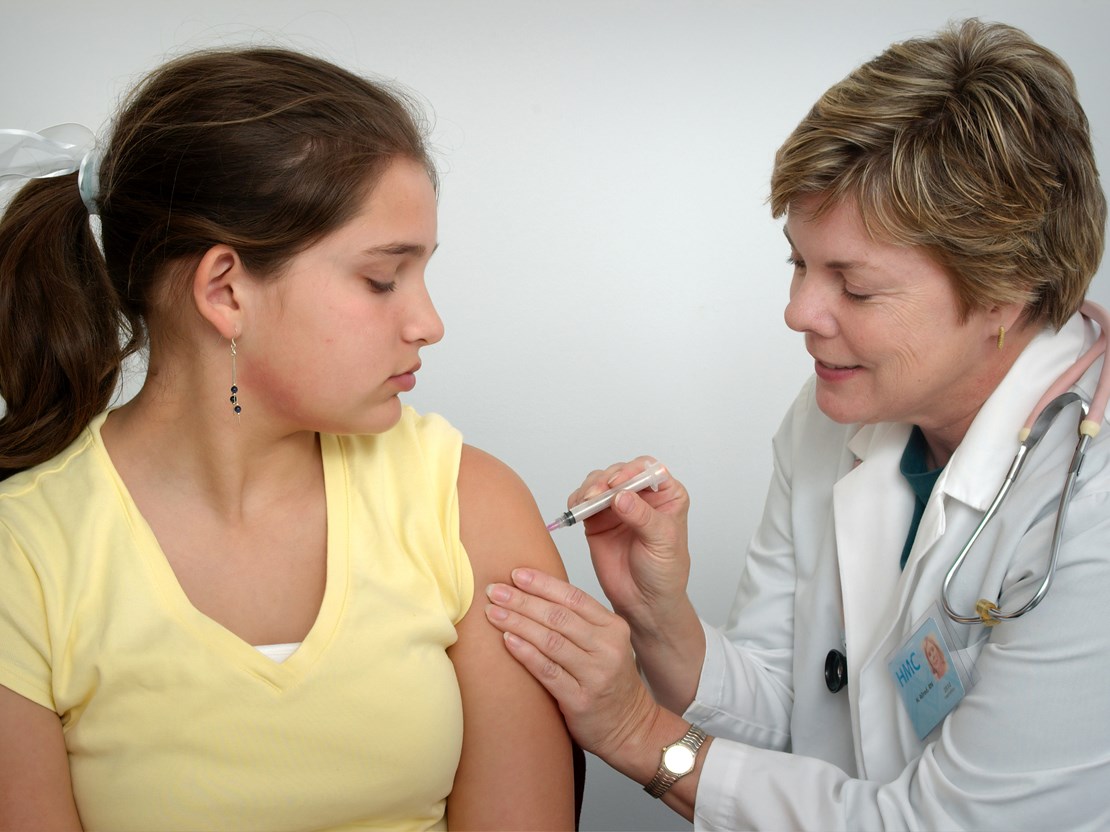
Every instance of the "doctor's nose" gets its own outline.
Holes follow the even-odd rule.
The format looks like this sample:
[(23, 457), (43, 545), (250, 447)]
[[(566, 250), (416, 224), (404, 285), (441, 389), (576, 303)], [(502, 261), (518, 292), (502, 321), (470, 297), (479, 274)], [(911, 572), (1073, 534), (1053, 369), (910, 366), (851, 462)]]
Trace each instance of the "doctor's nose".
[(812, 277), (803, 275), (795, 278), (791, 285), (790, 298), (784, 312), (784, 320), (789, 328), (800, 333), (811, 333), (823, 337), (830, 337), (836, 334), (836, 323), (830, 308), (829, 287)]

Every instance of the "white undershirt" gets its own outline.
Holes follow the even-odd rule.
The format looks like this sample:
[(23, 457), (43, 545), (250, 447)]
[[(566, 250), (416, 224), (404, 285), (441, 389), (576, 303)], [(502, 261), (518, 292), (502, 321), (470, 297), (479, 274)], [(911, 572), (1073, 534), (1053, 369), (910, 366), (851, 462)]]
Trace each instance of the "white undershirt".
[(293, 642), (291, 643), (285, 643), (261, 645), (255, 645), (257, 650), (272, 660), (277, 663), (282, 663), (292, 655), (300, 646), (302, 642)]

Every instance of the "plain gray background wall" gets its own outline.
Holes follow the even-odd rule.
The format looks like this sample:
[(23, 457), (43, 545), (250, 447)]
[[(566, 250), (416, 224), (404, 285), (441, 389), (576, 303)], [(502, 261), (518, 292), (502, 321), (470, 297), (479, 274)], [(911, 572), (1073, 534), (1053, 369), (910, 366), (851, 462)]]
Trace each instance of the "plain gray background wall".
[[(4, 0), (5, 22), (0, 35), (0, 126), (36, 129), (73, 120), (103, 131), (119, 98), (144, 71), (183, 51), (213, 45), (275, 42), (324, 56), (358, 72), (396, 81), (418, 94), (429, 114), (442, 174), (439, 251), (431, 264), (430, 287), (448, 329), (443, 343), (426, 351), (418, 388), (407, 400), (422, 410), (443, 412), (475, 444), (509, 462), (530, 485), (546, 518), (562, 511), (567, 495), (590, 469), (646, 452), (666, 462), (691, 491), (692, 597), (708, 621), (723, 622), (741, 566), (745, 544), (759, 517), (770, 464), (769, 437), (812, 366), (801, 341), (781, 322), (790, 274), (780, 224), (770, 219), (765, 202), (773, 152), (824, 89), (893, 41), (926, 34), (953, 19), (974, 16), (1015, 24), (1066, 58), (1076, 74), (1103, 168), (1110, 166), (1109, 3), (1090, 0), (765, 2), (621, 0), (543, 2), (398, 0), (187, 0), (26, 3)], [(596, 759), (591, 759), (583, 824), (586, 830), (684, 829), (689, 825)], [(573, 581), (597, 593), (581, 531), (558, 531), (556, 539)], [(1107, 304), (1110, 290), (1103, 275), (1091, 295)], [(141, 369), (133, 369), (123, 396), (141, 382)]]

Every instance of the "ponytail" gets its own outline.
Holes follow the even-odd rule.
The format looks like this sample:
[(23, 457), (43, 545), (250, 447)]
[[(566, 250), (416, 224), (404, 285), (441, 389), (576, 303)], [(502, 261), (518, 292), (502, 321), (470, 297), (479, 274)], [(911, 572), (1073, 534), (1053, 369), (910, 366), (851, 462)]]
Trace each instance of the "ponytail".
[(109, 278), (74, 174), (31, 180), (15, 197), (0, 221), (0, 394), (8, 407), (0, 422), (0, 480), (51, 458), (72, 442), (97, 414), (107, 407), (119, 377), (123, 358), (136, 350), (142, 332), (140, 319), (123, 309)]

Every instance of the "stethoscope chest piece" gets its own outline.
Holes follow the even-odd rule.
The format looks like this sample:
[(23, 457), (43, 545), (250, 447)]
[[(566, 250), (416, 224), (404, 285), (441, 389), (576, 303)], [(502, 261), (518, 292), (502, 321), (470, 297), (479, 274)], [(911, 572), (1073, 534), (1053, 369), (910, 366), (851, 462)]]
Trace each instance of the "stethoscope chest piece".
[(847, 686), (847, 667), (845, 653), (834, 649), (828, 652), (825, 663), (824, 674), (826, 686), (830, 692), (836, 693)]

